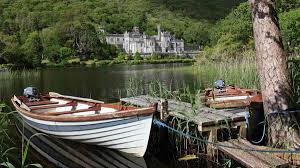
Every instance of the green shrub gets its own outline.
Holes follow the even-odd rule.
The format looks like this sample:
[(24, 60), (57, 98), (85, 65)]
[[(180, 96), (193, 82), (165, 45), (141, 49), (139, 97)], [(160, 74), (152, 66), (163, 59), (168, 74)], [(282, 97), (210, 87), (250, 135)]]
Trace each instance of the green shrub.
[(142, 60), (144, 58), (142, 58), (140, 53), (138, 52), (136, 52), (134, 56), (134, 60)]
[(296, 9), (295, 9), (288, 12), (282, 13), (279, 16), (280, 20), (280, 24), (282, 36), (283, 38), (283, 42), (285, 46), (285, 50), (286, 48), (290, 53), (295, 54), (300, 54), (300, 8)]
[(156, 60), (161, 59), (161, 55), (157, 54), (158, 53), (153, 53), (151, 56), (151, 60)]
[(132, 55), (128, 54), (130, 55), (126, 55), (125, 60), (132, 60), (133, 59)]
[(71, 48), (65, 47), (61, 47), (59, 50), (60, 60), (64, 60), (69, 57), (72, 56), (73, 52)]
[(126, 55), (124, 53), (120, 52), (119, 54), (118, 52), (118, 56), (114, 59), (120, 61), (122, 60), (125, 60), (126, 59)]

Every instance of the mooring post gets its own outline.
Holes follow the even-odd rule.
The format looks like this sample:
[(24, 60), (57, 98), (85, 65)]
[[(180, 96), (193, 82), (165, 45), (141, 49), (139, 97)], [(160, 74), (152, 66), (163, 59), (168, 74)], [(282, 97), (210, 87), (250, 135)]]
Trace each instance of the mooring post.
[[(208, 165), (206, 166), (210, 167), (214, 167), (215, 156), (217, 155), (217, 149), (214, 144), (210, 143), (208, 143), (207, 146), (207, 153), (209, 160)], [(217, 142), (217, 129), (214, 128), (209, 131), (208, 140), (210, 142)]]
[[(159, 142), (160, 152), (161, 158), (168, 159), (168, 145), (169, 147), (168, 141), (169, 143), (168, 136), (168, 129), (164, 127), (160, 127), (159, 130)], [(165, 99), (161, 98), (160, 101), (160, 120), (166, 124), (167, 124), (168, 112), (168, 101)]]
[(160, 120), (165, 121), (167, 120), (168, 116), (168, 103), (167, 99), (161, 98), (160, 101)]
[(242, 138), (246, 139), (247, 137), (247, 129), (245, 125), (241, 125), (239, 128), (239, 136)]

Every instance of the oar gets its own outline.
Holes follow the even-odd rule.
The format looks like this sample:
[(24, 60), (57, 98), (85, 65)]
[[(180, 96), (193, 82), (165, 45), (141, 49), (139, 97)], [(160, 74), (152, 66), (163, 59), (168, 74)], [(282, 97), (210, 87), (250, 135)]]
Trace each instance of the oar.
[(49, 92), (49, 95), (52, 97), (59, 97), (71, 99), (85, 101), (89, 102), (98, 103), (104, 104), (104, 102), (92, 99), (86, 98), (76, 97), (74, 96), (62, 95), (58, 93), (54, 92)]

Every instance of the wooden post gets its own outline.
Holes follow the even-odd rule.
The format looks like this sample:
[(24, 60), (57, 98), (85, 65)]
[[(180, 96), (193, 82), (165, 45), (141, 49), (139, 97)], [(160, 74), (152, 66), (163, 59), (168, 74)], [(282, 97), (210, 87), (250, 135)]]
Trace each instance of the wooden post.
[(247, 129), (245, 125), (241, 125), (240, 127), (239, 125), (239, 136), (242, 138), (246, 139), (247, 137)]
[[(206, 166), (210, 167), (214, 167), (213, 161), (215, 160), (215, 156), (217, 155), (217, 149), (213, 144), (209, 143), (207, 145), (207, 150), (208, 160), (209, 158), (208, 165)], [(214, 128), (210, 130), (208, 140), (210, 142), (217, 142), (217, 130), (219, 130)]]
[(160, 106), (160, 120), (165, 121), (167, 120), (169, 114), (168, 111), (168, 103), (167, 99), (165, 99), (161, 98), (160, 101), (161, 105)]

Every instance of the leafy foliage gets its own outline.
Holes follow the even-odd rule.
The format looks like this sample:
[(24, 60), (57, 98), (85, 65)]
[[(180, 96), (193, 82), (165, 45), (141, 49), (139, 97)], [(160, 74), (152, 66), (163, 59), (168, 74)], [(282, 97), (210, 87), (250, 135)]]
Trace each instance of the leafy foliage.
[[(46, 60), (57, 63), (76, 57), (83, 61), (90, 59), (106, 60), (116, 58), (120, 50), (114, 46), (105, 43), (105, 38), (106, 33), (122, 33), (125, 31), (131, 30), (133, 26), (139, 26), (142, 31), (150, 35), (156, 34), (156, 27), (159, 23), (163, 29), (170, 31), (179, 39), (184, 39), (186, 43), (196, 46), (205, 47), (204, 57), (215, 59), (222, 58), (238, 58), (251, 55), (254, 47), (253, 42), (250, 11), (247, 2), (243, 1), (203, 0), (112, 0), (96, 0), (92, 1), (82, 0), (68, 0), (64, 1), (50, 0), (46, 1), (28, 0), (0, 0), (0, 52), (1, 62), (12, 63), (20, 65), (35, 67), (41, 65), (41, 61)], [(299, 0), (276, 0), (277, 11), (280, 12), (280, 22), (286, 47), (290, 53), (297, 53), (299, 49)]]
[(288, 12), (283, 13), (279, 15), (280, 21), (281, 30), (282, 30), (283, 39), (286, 50), (292, 54), (299, 55), (300, 53), (300, 6), (299, 8), (292, 10), (291, 10)]
[(206, 47), (200, 57), (211, 60), (219, 60), (224, 58), (228, 59), (229, 58), (240, 58), (254, 48), (253, 42), (252, 31), (252, 26), (250, 9), (248, 3), (244, 2), (246, 3), (242, 3), (227, 16), (224, 19), (220, 20), (212, 30), (210, 34), (211, 43), (212, 47)]
[[(139, 26), (141, 30), (151, 35), (156, 34), (156, 27), (159, 23), (163, 29), (170, 31), (178, 38), (185, 39), (186, 43), (191, 43), (197, 45), (206, 45), (209, 41), (209, 35), (208, 30), (216, 20), (225, 16), (233, 6), (235, 6), (240, 2), (234, 2), (226, 3), (221, 0), (206, 1), (190, 0), (181, 1), (177, 0), (167, 0), (162, 1), (154, 0), (106, 0), (84, 1), (80, 0), (66, 1), (49, 0), (47, 1), (25, 0), (13, 0), (9, 1), (5, 0), (0, 0), (0, 55), (6, 62), (35, 67), (41, 65), (41, 61), (46, 59), (50, 61), (58, 63), (70, 57), (78, 57), (82, 60), (91, 59), (97, 59), (102, 60), (115, 58), (118, 54), (119, 50), (114, 46), (105, 44), (104, 39), (105, 34), (101, 31), (102, 29), (109, 33), (122, 33), (128, 30), (131, 30), (133, 26)], [(213, 15), (208, 13), (209, 10), (217, 12)]]
[(144, 58), (142, 58), (140, 53), (138, 52), (136, 52), (134, 56), (134, 60), (142, 60)]
[[(210, 32), (210, 46), (206, 46), (201, 54), (200, 53), (199, 59), (200, 61), (207, 60), (223, 60), (232, 58), (237, 59), (235, 58), (243, 59), (254, 56), (254, 41), (252, 31), (252, 26), (250, 8), (247, 2), (242, 3), (230, 13), (223, 19), (216, 23), (214, 27)], [(295, 55), (299, 54), (300, 48), (300, 39), (299, 41), (300, 33), (300, 15), (299, 0), (277, 0), (276, 3), (278, 12), (282, 12), (279, 15), (279, 20), (284, 43), (285, 46), (290, 55)], [(287, 1), (290, 1), (289, 5)]]
[(277, 12), (287, 12), (293, 9), (295, 9), (300, 8), (300, 0), (276, 0), (275, 3)]

